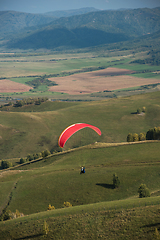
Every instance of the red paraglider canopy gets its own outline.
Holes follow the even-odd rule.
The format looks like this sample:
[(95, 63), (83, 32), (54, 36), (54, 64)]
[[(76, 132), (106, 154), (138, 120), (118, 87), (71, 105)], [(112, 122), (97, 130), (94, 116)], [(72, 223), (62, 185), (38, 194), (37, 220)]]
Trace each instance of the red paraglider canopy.
[(73, 134), (82, 129), (88, 127), (92, 129), (96, 132), (97, 132), (97, 134), (101, 135), (101, 130), (98, 128), (92, 125), (84, 123), (77, 123), (75, 124), (74, 124), (66, 128), (61, 134), (58, 140), (58, 143), (61, 148), (63, 148), (66, 142)]

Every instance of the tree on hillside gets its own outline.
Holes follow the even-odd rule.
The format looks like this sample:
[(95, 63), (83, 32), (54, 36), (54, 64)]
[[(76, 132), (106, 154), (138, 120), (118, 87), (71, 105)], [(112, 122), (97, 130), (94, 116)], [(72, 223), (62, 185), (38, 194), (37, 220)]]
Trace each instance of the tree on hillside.
[(22, 107), (24, 104), (22, 100), (17, 100), (14, 106), (17, 107)]
[(35, 159), (34, 158), (33, 155), (29, 154), (27, 156), (27, 161), (31, 161)]
[(139, 141), (144, 141), (146, 138), (146, 134), (144, 133), (140, 133), (139, 136)]
[(40, 105), (41, 104), (41, 100), (39, 99), (38, 99), (35, 101), (35, 105)]
[(146, 137), (147, 140), (160, 140), (160, 127), (154, 127), (153, 129), (149, 129), (147, 132)]
[(42, 157), (44, 158), (50, 155), (51, 154), (49, 150), (44, 150), (46, 151), (42, 151)]
[(138, 108), (137, 110), (137, 114), (140, 114), (142, 112), (141, 108)]
[(127, 137), (127, 142), (133, 142), (133, 137), (132, 133), (129, 133)]
[(42, 153), (34, 153), (33, 155), (34, 159), (37, 159), (42, 157)]
[(20, 160), (20, 164), (22, 164), (26, 162), (26, 159), (25, 158), (21, 158)]
[(153, 139), (155, 140), (159, 140), (160, 138), (160, 127), (155, 127), (153, 133)]
[(142, 110), (143, 113), (147, 112), (146, 111), (146, 107), (143, 107)]
[(12, 167), (12, 163), (6, 160), (2, 160), (1, 163), (1, 169), (6, 169), (7, 168)]
[(146, 140), (153, 140), (153, 131), (154, 133), (153, 129), (149, 129), (146, 134)]
[(139, 141), (139, 137), (137, 133), (134, 133), (133, 136), (133, 142), (138, 141)]
[(120, 184), (120, 182), (116, 173), (114, 174), (113, 175), (113, 184), (114, 188), (118, 188)]
[(139, 197), (140, 198), (146, 197), (150, 197), (150, 192), (148, 188), (147, 189), (146, 184), (141, 184), (138, 189)]

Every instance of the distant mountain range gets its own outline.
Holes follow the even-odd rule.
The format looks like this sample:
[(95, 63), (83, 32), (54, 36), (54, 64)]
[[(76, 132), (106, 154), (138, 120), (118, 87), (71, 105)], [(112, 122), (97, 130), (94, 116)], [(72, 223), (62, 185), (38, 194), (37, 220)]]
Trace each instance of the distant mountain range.
[(15, 33), (15, 31), (25, 30), (26, 28), (35, 27), (36, 29), (48, 24), (54, 20), (55, 19), (63, 17), (68, 17), (70, 16), (84, 14), (90, 12), (98, 11), (98, 9), (92, 8), (82, 8), (80, 9), (71, 10), (65, 11), (56, 11), (50, 12), (43, 14), (35, 14), (27, 13), (12, 11), (0, 11), (0, 37), (1, 39), (7, 35), (13, 33)]
[[(149, 8), (137, 9), (114, 10), (102, 11), (92, 8), (84, 8), (77, 10), (52, 12), (44, 14), (32, 14), (13, 12), (0, 12), (0, 35), (4, 45), (9, 48), (30, 49), (38, 49), (40, 48), (53, 49), (61, 47), (66, 48), (80, 48), (96, 46), (104, 44), (114, 43), (132, 40), (145, 35), (151, 35), (159, 31), (160, 31), (160, 8), (148, 9)], [(16, 31), (16, 34), (12, 33)]]
[(100, 10), (94, 8), (90, 8), (89, 7), (85, 8), (75, 9), (63, 11), (54, 11), (45, 13), (44, 15), (56, 17), (54, 18), (67, 17), (68, 17), (76, 15), (79, 15), (91, 12), (100, 11)]

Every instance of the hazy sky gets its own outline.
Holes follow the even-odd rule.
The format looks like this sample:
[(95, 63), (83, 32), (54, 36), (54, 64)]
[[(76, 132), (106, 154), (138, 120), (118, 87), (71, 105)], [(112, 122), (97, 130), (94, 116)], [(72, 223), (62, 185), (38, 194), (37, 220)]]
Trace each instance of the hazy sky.
[(130, 8), (142, 8), (147, 7), (149, 8), (160, 7), (160, 0), (0, 0), (0, 11), (11, 10), (23, 12), (34, 13), (42, 13), (51, 11), (77, 9), (87, 7), (93, 7), (99, 9), (105, 10), (109, 9)]

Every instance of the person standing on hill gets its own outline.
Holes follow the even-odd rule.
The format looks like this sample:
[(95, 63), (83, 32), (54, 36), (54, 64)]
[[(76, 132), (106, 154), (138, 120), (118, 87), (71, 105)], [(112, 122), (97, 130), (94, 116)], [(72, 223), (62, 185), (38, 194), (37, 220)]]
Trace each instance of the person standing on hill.
[(81, 174), (84, 173), (85, 173), (85, 167), (82, 167), (81, 170)]

